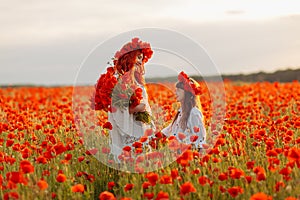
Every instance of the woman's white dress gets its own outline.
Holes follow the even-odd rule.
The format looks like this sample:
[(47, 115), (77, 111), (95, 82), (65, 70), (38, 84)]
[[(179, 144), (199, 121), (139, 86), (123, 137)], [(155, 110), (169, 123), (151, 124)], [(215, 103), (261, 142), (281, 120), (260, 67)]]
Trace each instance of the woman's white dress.
[[(203, 123), (203, 117), (202, 113), (198, 108), (194, 107), (191, 110), (190, 115), (187, 122), (187, 127), (184, 131), (180, 126), (180, 120), (182, 116), (181, 111), (181, 107), (178, 112), (179, 112), (178, 116), (175, 122), (170, 124), (160, 132), (169, 137), (169, 136), (174, 135), (178, 140), (186, 144), (193, 144), (198, 148), (203, 148), (203, 146), (202, 145), (206, 143), (206, 130)], [(178, 137), (178, 133), (180, 133), (180, 132), (185, 134), (186, 138), (182, 140)], [(191, 136), (193, 135), (197, 135), (198, 137), (196, 141), (191, 141)]]
[[(108, 120), (112, 125), (112, 130), (110, 131), (111, 143), (110, 147), (111, 149), (111, 153), (115, 156), (116, 160), (117, 158), (122, 152), (123, 147), (127, 146), (131, 146), (134, 142), (139, 140), (142, 135), (143, 137), (145, 130), (146, 130), (150, 128), (154, 129), (153, 125), (149, 125), (135, 120), (135, 116), (134, 115), (129, 113), (129, 109), (127, 108), (126, 108), (122, 110), (118, 108), (117, 108), (116, 112), (110, 113), (109, 111), (108, 116)], [(138, 86), (142, 89), (143, 93), (142, 94), (143, 98), (140, 103), (144, 103), (146, 106), (146, 110), (151, 116), (151, 109), (148, 100), (148, 96), (145, 87), (142, 85), (138, 84)]]

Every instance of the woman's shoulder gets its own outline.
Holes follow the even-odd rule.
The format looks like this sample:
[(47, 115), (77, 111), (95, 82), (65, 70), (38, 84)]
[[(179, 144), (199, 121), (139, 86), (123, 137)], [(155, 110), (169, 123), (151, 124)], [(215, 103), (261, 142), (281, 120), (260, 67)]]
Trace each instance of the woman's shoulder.
[(195, 116), (200, 116), (202, 119), (203, 115), (202, 113), (196, 106), (192, 108), (190, 114), (190, 115)]

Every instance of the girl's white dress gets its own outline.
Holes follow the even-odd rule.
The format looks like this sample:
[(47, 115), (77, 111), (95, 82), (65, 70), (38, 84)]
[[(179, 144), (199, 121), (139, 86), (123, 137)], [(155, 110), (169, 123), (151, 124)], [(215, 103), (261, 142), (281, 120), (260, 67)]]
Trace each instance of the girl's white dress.
[[(150, 125), (135, 120), (135, 116), (133, 114), (129, 114), (129, 109), (127, 108), (122, 110), (118, 108), (117, 108), (116, 112), (110, 113), (109, 111), (108, 116), (108, 120), (112, 125), (112, 129), (110, 132), (111, 142), (110, 149), (111, 147), (111, 152), (115, 157), (116, 161), (118, 159), (117, 158), (122, 152), (123, 147), (127, 146), (131, 146), (134, 142), (139, 140), (142, 135), (143, 137), (145, 130), (146, 130), (150, 128), (154, 129), (153, 123)], [(148, 96), (145, 88), (143, 85), (137, 84), (142, 90), (143, 92), (142, 94), (143, 98), (140, 103), (144, 103), (146, 106), (146, 110), (151, 116), (151, 109), (148, 100)]]
[[(179, 142), (180, 141), (186, 144), (193, 144), (198, 148), (203, 148), (203, 146), (202, 145), (206, 143), (206, 130), (203, 123), (203, 117), (202, 113), (197, 107), (193, 107), (191, 110), (190, 115), (187, 122), (187, 127), (184, 131), (180, 126), (180, 120), (182, 116), (181, 111), (181, 107), (178, 112), (179, 112), (178, 116), (176, 120), (173, 124), (171, 123), (165, 128), (161, 131), (164, 135), (168, 136), (175, 135)], [(184, 140), (183, 141), (178, 137), (178, 133), (180, 133), (180, 132), (185, 134), (186, 136)], [(191, 137), (189, 137), (193, 135), (197, 135), (198, 137), (196, 141), (191, 141)]]

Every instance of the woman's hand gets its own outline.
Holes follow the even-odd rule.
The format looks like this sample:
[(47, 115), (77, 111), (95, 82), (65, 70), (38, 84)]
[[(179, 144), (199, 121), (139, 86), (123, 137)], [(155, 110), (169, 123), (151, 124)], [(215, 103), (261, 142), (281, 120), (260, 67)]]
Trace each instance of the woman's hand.
[(133, 108), (129, 108), (129, 113), (132, 114), (136, 112), (145, 112), (146, 110), (146, 105), (143, 103), (140, 104)]

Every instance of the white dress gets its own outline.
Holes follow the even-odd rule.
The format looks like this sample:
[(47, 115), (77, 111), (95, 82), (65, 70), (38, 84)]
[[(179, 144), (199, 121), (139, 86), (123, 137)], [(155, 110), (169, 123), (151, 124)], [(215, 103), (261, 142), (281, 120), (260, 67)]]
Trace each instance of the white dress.
[[(179, 114), (176, 120), (173, 124), (173, 126), (171, 122), (166, 128), (164, 128), (161, 132), (168, 137), (174, 135), (178, 140), (186, 144), (193, 144), (198, 148), (203, 148), (203, 146), (202, 145), (206, 143), (206, 130), (203, 123), (203, 116), (201, 112), (198, 108), (194, 107), (191, 110), (190, 115), (187, 122), (187, 127), (184, 131), (180, 126), (180, 120), (182, 116), (181, 111), (181, 107), (179, 110)], [(186, 138), (181, 141), (177, 134), (181, 132), (185, 134)], [(198, 136), (197, 140), (193, 141), (193, 139), (191, 142), (191, 137), (189, 137), (193, 135), (197, 135)]]
[[(146, 130), (150, 128), (154, 129), (153, 124), (149, 125), (135, 120), (135, 116), (134, 115), (129, 113), (129, 109), (127, 108), (122, 110), (117, 108), (116, 112), (110, 113), (109, 111), (108, 116), (108, 120), (112, 125), (112, 129), (110, 132), (111, 142), (110, 149), (111, 147), (111, 152), (115, 157), (116, 161), (118, 159), (117, 158), (122, 152), (123, 147), (127, 146), (131, 146), (134, 142), (139, 140), (142, 135), (143, 137), (145, 130)], [(143, 98), (140, 103), (144, 103), (146, 106), (146, 110), (151, 116), (151, 109), (148, 100), (148, 96), (145, 88), (143, 85), (137, 84), (142, 90), (143, 92), (142, 94)]]

